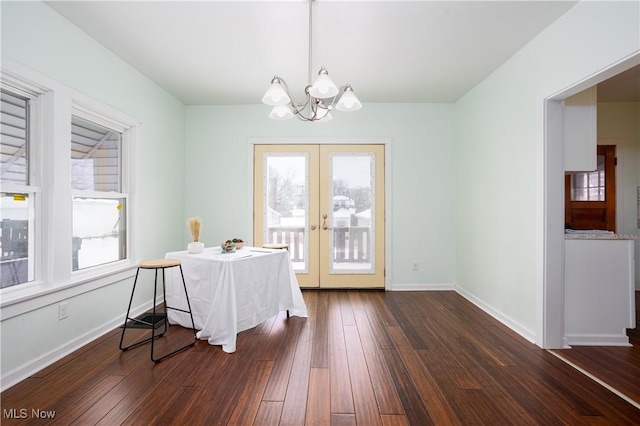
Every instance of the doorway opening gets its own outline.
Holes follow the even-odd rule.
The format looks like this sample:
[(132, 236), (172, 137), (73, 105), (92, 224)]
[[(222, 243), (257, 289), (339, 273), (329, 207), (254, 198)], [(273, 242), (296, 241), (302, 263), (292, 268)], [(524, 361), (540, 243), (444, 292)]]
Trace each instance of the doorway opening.
[(568, 347), (564, 337), (564, 307), (566, 302), (564, 296), (564, 250), (565, 204), (564, 141), (563, 101), (567, 98), (615, 76), (640, 64), (640, 54), (637, 53), (612, 65), (608, 68), (544, 99), (544, 143), (542, 149), (542, 166), (544, 182), (541, 201), (542, 211), (542, 284), (539, 288), (538, 307), (539, 321), (536, 344), (544, 349), (560, 349)]

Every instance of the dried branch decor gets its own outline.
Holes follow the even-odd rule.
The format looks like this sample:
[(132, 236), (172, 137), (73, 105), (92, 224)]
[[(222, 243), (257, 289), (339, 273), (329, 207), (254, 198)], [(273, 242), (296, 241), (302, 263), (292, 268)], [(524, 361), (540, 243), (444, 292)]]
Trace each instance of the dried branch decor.
[(193, 217), (188, 220), (188, 224), (191, 235), (194, 243), (199, 241), (201, 226), (201, 220), (197, 217)]

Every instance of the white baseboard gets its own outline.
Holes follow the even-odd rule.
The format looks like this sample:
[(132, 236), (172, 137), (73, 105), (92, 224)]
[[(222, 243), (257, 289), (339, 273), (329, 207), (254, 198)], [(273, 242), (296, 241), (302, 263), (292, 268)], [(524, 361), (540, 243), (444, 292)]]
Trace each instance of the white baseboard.
[(624, 335), (616, 335), (580, 334), (566, 334), (565, 336), (568, 346), (628, 346), (632, 346), (629, 342), (628, 336)]
[(455, 284), (395, 284), (385, 290), (390, 291), (430, 291), (455, 290)]
[(488, 314), (530, 342), (535, 344), (535, 333), (527, 329), (512, 319), (495, 310), (491, 307), (462, 288), (456, 287), (455, 291)]
[[(7, 373), (0, 379), (1, 383), (0, 388), (2, 392), (41, 370), (75, 351), (96, 339), (121, 326), (124, 320), (124, 314), (122, 316), (112, 320), (107, 323), (88, 332), (41, 356), (26, 364)], [(145, 312), (153, 306), (150, 302), (144, 305), (131, 310), (131, 316), (137, 316)]]

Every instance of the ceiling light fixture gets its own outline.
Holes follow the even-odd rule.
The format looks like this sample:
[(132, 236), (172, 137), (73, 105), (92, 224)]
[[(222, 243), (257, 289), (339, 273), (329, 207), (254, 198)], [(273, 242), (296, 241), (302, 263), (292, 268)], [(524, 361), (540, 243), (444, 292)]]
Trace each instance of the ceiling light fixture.
[(281, 78), (275, 75), (261, 102), (274, 107), (268, 117), (277, 120), (284, 120), (296, 117), (303, 121), (318, 122), (326, 122), (332, 119), (331, 111), (335, 108), (341, 111), (355, 111), (360, 109), (362, 105), (349, 84), (338, 88), (330, 78), (325, 67), (321, 68), (315, 81), (311, 84), (312, 31), (312, 3), (316, 0), (309, 0), (309, 62), (308, 66), (309, 74), (309, 85), (305, 87), (306, 100), (302, 103), (296, 103), (286, 82)]

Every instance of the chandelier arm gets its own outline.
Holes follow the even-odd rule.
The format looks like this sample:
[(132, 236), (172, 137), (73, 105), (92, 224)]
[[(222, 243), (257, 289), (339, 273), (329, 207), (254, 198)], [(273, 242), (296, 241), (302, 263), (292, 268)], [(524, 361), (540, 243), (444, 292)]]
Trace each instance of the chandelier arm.
[(313, 117), (309, 118), (306, 117), (300, 114), (296, 114), (296, 117), (301, 121), (305, 122), (309, 122), (314, 121)]
[(308, 95), (308, 101), (310, 117), (304, 117), (309, 121), (315, 121), (317, 116), (318, 108), (318, 106), (317, 99), (313, 98), (309, 93)]
[(290, 89), (287, 83), (284, 79), (278, 77), (278, 81), (283, 85), (285, 90), (287, 94), (291, 100), (291, 104), (293, 112), (298, 118), (302, 117), (306, 119), (303, 121), (314, 121), (316, 114), (314, 113), (312, 118), (308, 119), (302, 115), (303, 110), (309, 105), (311, 105), (311, 96), (307, 93), (306, 99), (304, 103), (300, 104), (296, 102)]
[[(316, 108), (314, 108), (314, 104), (311, 100), (311, 96), (307, 96), (307, 101), (302, 109), (296, 110), (295, 113), (296, 116), (299, 120), (307, 122), (312, 122), (316, 120), (317, 112)], [(310, 116), (306, 116), (302, 113), (308, 104)]]
[(308, 94), (304, 103), (300, 104), (294, 103), (292, 100), (292, 107), (294, 114), (299, 115), (301, 115), (305, 108), (306, 108), (311, 105), (310, 98)]

